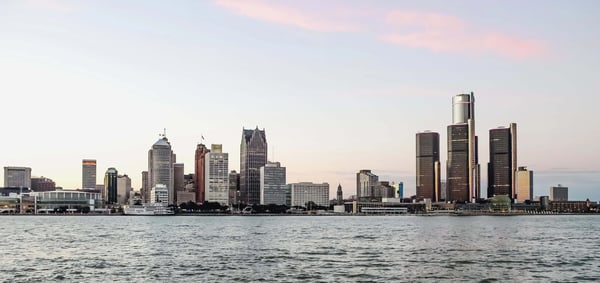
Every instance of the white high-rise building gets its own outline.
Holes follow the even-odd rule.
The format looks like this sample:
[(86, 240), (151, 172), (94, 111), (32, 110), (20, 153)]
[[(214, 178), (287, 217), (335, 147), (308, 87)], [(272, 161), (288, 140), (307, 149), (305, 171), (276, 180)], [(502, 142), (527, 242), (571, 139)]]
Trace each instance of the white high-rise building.
[(222, 153), (222, 144), (212, 144), (210, 152), (206, 154), (205, 179), (205, 201), (214, 202), (218, 202), (222, 205), (228, 205), (229, 195), (229, 180), (228, 157), (228, 153)]
[(153, 145), (148, 154), (148, 187), (153, 188), (158, 184), (166, 186), (168, 193), (168, 204), (175, 204), (174, 175), (174, 168), (173, 164), (175, 163), (176, 157), (172, 150), (171, 146), (165, 135), (161, 135), (163, 136)]
[(119, 175), (117, 178), (117, 203), (121, 205), (123, 205), (127, 204), (130, 197), (131, 187), (131, 179), (126, 175)]
[(281, 167), (280, 162), (267, 162), (266, 165), (260, 168), (260, 204), (265, 205), (271, 204), (284, 205), (286, 204), (287, 185), (286, 184), (286, 167)]
[(327, 183), (317, 184), (309, 182), (302, 182), (300, 183), (296, 183), (290, 184), (291, 198), (291, 206), (299, 206), (306, 207), (307, 203), (311, 201), (317, 205), (322, 206), (329, 207), (329, 184)]
[(169, 200), (169, 191), (166, 185), (160, 184), (156, 184), (156, 185), (152, 187), (150, 194), (150, 203), (167, 203)]
[(16, 187), (31, 188), (31, 168), (27, 167), (4, 167), (4, 187)]

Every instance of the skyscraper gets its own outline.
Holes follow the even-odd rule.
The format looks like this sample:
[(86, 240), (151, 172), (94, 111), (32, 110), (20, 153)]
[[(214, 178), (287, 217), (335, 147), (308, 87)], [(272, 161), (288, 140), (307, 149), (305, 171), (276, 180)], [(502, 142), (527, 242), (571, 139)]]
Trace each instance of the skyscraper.
[(222, 153), (222, 144), (213, 144), (211, 147), (211, 151), (206, 154), (206, 159), (208, 162), (206, 163), (205, 174), (206, 181), (205, 182), (205, 201), (218, 202), (222, 205), (227, 205), (229, 197), (229, 180), (228, 157), (228, 153)]
[(4, 187), (13, 187), (17, 188), (20, 187), (27, 188), (31, 188), (31, 168), (27, 167), (4, 167)]
[(159, 140), (152, 146), (148, 153), (148, 187), (153, 188), (160, 184), (165, 186), (168, 193), (168, 204), (175, 204), (174, 177), (174, 169), (173, 165), (176, 161), (176, 157), (166, 136), (163, 134)]
[(148, 185), (148, 171), (142, 171), (142, 186), (141, 191), (142, 199), (144, 203), (150, 203), (150, 188)]
[(90, 159), (83, 159), (82, 162), (82, 189), (94, 189), (96, 188), (97, 176), (96, 160)]
[(356, 176), (357, 185), (356, 188), (357, 200), (362, 201), (370, 200), (370, 198), (374, 195), (373, 191), (375, 186), (379, 180), (377, 175), (373, 174), (370, 170), (363, 169), (358, 172)]
[(527, 170), (527, 167), (519, 167), (517, 173), (517, 190), (516, 197), (518, 202), (523, 202), (527, 200), (532, 200), (533, 196), (533, 171)]
[(341, 184), (339, 184), (337, 190), (337, 199), (336, 197), (337, 203), (338, 205), (342, 205), (344, 203), (343, 198), (343, 192)]
[(184, 169), (184, 164), (182, 163), (174, 163), (173, 168), (174, 166), (174, 189), (177, 191), (182, 191), (185, 189), (184, 174), (185, 176)]
[(440, 173), (439, 150), (439, 134), (434, 132), (416, 133), (416, 196), (418, 200), (429, 199), (435, 202), (440, 201)]
[(243, 130), (240, 148), (240, 180), (241, 202), (247, 204), (260, 204), (260, 167), (264, 166), (267, 162), (267, 143), (265, 130), (259, 130), (257, 126), (255, 130)]
[(240, 186), (239, 180), (241, 175), (234, 170), (232, 170), (229, 174), (229, 204), (232, 205), (237, 205), (239, 200)]
[(466, 202), (476, 200), (480, 198), (480, 167), (478, 163), (478, 141), (475, 130), (474, 93), (468, 94), (460, 94), (453, 97), (453, 124), (448, 127), (448, 149), (447, 172), (447, 201)]
[(286, 167), (281, 166), (280, 162), (269, 162), (260, 168), (260, 204), (266, 205), (270, 204), (285, 205), (286, 203), (287, 188), (286, 181)]
[(506, 195), (513, 199), (516, 194), (516, 181), (515, 179), (517, 159), (516, 150), (516, 123), (511, 123), (509, 128), (503, 128), (491, 129), (489, 132), (489, 143), (490, 161), (488, 164), (488, 198), (498, 195)]
[(128, 175), (118, 175), (117, 180), (117, 203), (121, 205), (126, 205), (130, 197), (131, 189), (131, 178), (128, 177)]
[(205, 176), (206, 164), (206, 154), (211, 151), (202, 143), (198, 144), (195, 153), (195, 172), (194, 176), (195, 180), (196, 198), (196, 203), (203, 203), (205, 199), (205, 192), (206, 180)]
[(117, 183), (118, 177), (118, 171), (114, 168), (110, 168), (105, 172), (103, 198), (106, 204), (117, 204), (118, 200), (117, 198), (118, 182)]

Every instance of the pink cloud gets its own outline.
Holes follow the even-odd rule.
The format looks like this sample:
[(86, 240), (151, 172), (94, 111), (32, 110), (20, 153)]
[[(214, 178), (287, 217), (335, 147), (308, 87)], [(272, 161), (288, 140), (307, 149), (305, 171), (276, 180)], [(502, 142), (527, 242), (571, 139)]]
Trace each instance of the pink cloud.
[(270, 22), (298, 27), (308, 30), (320, 32), (342, 32), (355, 31), (358, 29), (354, 25), (343, 21), (340, 19), (330, 19), (331, 14), (327, 15), (313, 11), (303, 10), (283, 5), (276, 2), (270, 2), (259, 0), (248, 1), (246, 0), (217, 0), (216, 4), (221, 6), (239, 15)]
[(301, 6), (302, 1), (297, 1), (288, 3), (263, 0), (216, 0), (216, 4), (229, 10), (238, 15), (273, 23), (291, 26), (317, 32), (361, 32), (377, 40), (401, 46), (426, 49), (436, 52), (467, 54), (489, 54), (518, 59), (541, 57), (548, 55), (548, 48), (540, 41), (516, 35), (512, 35), (493, 30), (479, 28), (464, 20), (455, 16), (438, 13), (428, 12), (396, 10), (391, 11), (373, 10), (366, 11), (362, 9), (348, 5), (343, 2), (326, 2), (336, 7), (321, 5), (319, 9), (311, 10)]
[(438, 52), (471, 53), (489, 53), (514, 58), (526, 58), (543, 56), (547, 55), (547, 49), (541, 42), (517, 36), (508, 35), (497, 31), (481, 30), (476, 29), (470, 24), (456, 17), (436, 13), (414, 12), (394, 11), (387, 14), (386, 21), (393, 28), (401, 30), (380, 35), (378, 38), (383, 41), (403, 46), (423, 48)]

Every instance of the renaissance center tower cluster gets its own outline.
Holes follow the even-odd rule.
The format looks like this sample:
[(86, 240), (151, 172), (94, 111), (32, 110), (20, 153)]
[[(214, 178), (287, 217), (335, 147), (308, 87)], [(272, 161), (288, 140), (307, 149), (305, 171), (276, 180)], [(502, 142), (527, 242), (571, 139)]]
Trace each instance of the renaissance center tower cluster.
[[(481, 194), (481, 169), (478, 152), (479, 140), (475, 130), (475, 97), (472, 93), (455, 95), (452, 100), (452, 124), (447, 127), (447, 150), (445, 190), (442, 190), (439, 133), (428, 131), (416, 134), (416, 198), (420, 200), (429, 199), (435, 202), (443, 201), (457, 203), (477, 202), (483, 198)], [(532, 198), (531, 193), (526, 196), (518, 196), (516, 176), (518, 172), (517, 163), (517, 128), (516, 123), (511, 123), (508, 128), (502, 127), (489, 130), (489, 145), (490, 161), (487, 167), (488, 178), (487, 197), (506, 195), (512, 199), (527, 200)]]

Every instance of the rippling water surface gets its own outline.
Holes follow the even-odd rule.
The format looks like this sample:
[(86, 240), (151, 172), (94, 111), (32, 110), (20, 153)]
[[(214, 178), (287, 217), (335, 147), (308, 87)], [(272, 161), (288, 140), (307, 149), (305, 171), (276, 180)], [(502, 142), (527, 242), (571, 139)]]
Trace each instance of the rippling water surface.
[(384, 216), (380, 217), (236, 216), (195, 217), (191, 216), (157, 217), (95, 216), (1, 216), (0, 221), (0, 282), (37, 282), (60, 281), (93, 282), (164, 282), (179, 281), (202, 282), (222, 281), (331, 282), (460, 281), (600, 281), (600, 216), (567, 216), (451, 217)]

